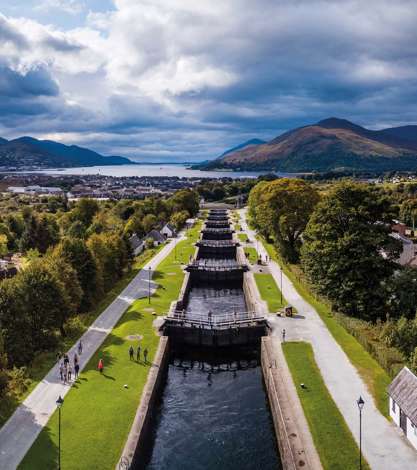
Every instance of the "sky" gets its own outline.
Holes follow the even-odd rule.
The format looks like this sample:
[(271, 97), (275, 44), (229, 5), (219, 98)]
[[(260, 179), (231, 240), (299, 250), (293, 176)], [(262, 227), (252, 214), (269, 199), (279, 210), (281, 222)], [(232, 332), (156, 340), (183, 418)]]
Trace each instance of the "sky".
[(255, 137), (268, 140), (290, 129), (333, 116), (344, 118), (373, 129), (417, 123), (417, 0), (223, 0), (0, 0), (0, 136), (9, 139), (26, 135), (86, 146), (106, 155), (121, 155), (144, 161), (198, 161), (216, 157), (229, 148)]

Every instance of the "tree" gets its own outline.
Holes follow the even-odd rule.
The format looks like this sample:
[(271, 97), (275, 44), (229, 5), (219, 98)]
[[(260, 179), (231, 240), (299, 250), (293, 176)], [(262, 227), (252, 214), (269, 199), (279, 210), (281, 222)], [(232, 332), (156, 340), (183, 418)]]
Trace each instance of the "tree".
[(5, 279), (0, 284), (0, 331), (2, 335), (4, 346), (4, 350), (7, 352), (9, 365), (15, 365), (19, 366), (24, 365), (31, 361), (34, 352), (31, 337), (31, 327), (29, 315), (29, 310), (24, 302), (22, 284), (20, 274), (11, 279)]
[(28, 316), (30, 321), (31, 339), (32, 347), (34, 351), (41, 351), (49, 348), (54, 341), (53, 333), (56, 328), (61, 328), (63, 324), (64, 319), (69, 316), (68, 307), (65, 300), (65, 294), (63, 285), (62, 285), (42, 260), (37, 260), (30, 263), (19, 275), (21, 282), (22, 294), (25, 307), (28, 311)]
[(157, 219), (155, 215), (151, 214), (148, 214), (143, 218), (142, 223), (145, 233), (147, 233), (156, 227), (157, 223)]
[(66, 237), (58, 244), (55, 250), (55, 255), (62, 258), (68, 262), (77, 273), (79, 284), (83, 291), (83, 294), (80, 307), (82, 311), (87, 311), (102, 292), (102, 286), (99, 280), (97, 266), (93, 257), (84, 240), (78, 239), (71, 239)]
[(186, 210), (182, 210), (184, 211), (177, 212), (172, 215), (170, 219), (170, 221), (174, 226), (177, 231), (181, 229), (184, 225), (189, 216), (188, 212)]
[(391, 276), (386, 284), (387, 292), (387, 301), (388, 311), (391, 318), (396, 318), (403, 316), (409, 319), (414, 319), (416, 315), (417, 305), (417, 269), (410, 267), (405, 267), (394, 272), (393, 276)]
[(190, 217), (194, 216), (198, 213), (199, 207), (199, 197), (197, 192), (193, 190), (189, 189), (184, 189), (176, 192), (170, 199), (170, 203), (172, 206), (172, 212), (179, 212), (183, 210), (187, 211)]
[(327, 296), (338, 310), (361, 318), (374, 320), (384, 316), (387, 293), (386, 288), (387, 281), (393, 273), (397, 266), (394, 260), (399, 256), (400, 244), (390, 236), (390, 226), (386, 218), (390, 210), (385, 199), (377, 198), (368, 186), (362, 184), (342, 183), (336, 186), (316, 207), (303, 234), (302, 261), (306, 273), (319, 292)]
[(413, 227), (417, 226), (417, 199), (407, 199), (401, 204), (400, 208), (400, 212), (399, 214), (401, 221), (408, 225)]
[(90, 225), (95, 215), (99, 210), (99, 206), (97, 202), (93, 199), (87, 198), (80, 198), (77, 202), (72, 212), (74, 219), (80, 221), (87, 227)]
[(283, 178), (268, 182), (261, 182), (252, 190), (249, 198), (250, 214), (263, 234), (273, 236), (281, 255), (290, 262), (297, 262), (299, 255), (300, 237), (318, 200), (318, 195), (316, 191), (311, 185), (300, 179), (290, 178)]

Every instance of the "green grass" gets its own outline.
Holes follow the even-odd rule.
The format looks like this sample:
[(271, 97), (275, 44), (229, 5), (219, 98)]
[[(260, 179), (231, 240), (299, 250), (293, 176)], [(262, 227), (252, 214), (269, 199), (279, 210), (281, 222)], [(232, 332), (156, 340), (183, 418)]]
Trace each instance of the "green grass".
[[(289, 342), (283, 344), (283, 350), (297, 390), (310, 430), (324, 470), (343, 470), (357, 468), (359, 451), (358, 447), (343, 417), (328, 391), (315, 361), (313, 350), (310, 344), (302, 342)], [(368, 464), (363, 460), (363, 469), (369, 469)], [(303, 383), (307, 386), (303, 389), (298, 385)]]
[(342, 348), (352, 363), (357, 369), (360, 375), (366, 384), (375, 401), (377, 408), (385, 417), (389, 418), (387, 387), (391, 383), (391, 379), (388, 374), (351, 334), (350, 335), (334, 316), (329, 305), (325, 303), (312, 294), (305, 282), (302, 281), (300, 275), (296, 275), (293, 270), (280, 259), (273, 245), (261, 239), (270, 257), (278, 262), (287, 276), (291, 280), (298, 292), (307, 302), (313, 306), (323, 321), (334, 338)]
[(248, 240), (248, 236), (244, 233), (238, 233), (237, 235), (239, 240), (242, 242), (247, 242)]
[(67, 336), (59, 341), (58, 347), (53, 350), (38, 354), (34, 359), (31, 365), (27, 368), (28, 382), (28, 386), (24, 393), (16, 397), (8, 397), (0, 402), (0, 427), (11, 416), (16, 409), (32, 391), (48, 372), (55, 363), (56, 359), (56, 353), (59, 351), (65, 351), (69, 349), (87, 329), (93, 322), (120, 293), (136, 275), (144, 264), (145, 264), (161, 249), (163, 245), (147, 250), (135, 258), (130, 270), (126, 272), (124, 276), (114, 284), (113, 288), (107, 292), (93, 310), (86, 313), (80, 314), (69, 320), (66, 328)]
[(234, 225), (234, 229), (238, 232), (240, 232), (242, 229), (240, 224), (239, 223), (235, 223)]
[(260, 293), (262, 299), (266, 301), (268, 305), (269, 312), (275, 313), (286, 305), (287, 303), (284, 297), (282, 295), (282, 303), (281, 300), (281, 292), (271, 274), (258, 273), (254, 273), (254, 277)]
[[(130, 341), (125, 337), (137, 334), (144, 336), (141, 342), (142, 348), (147, 347), (149, 351), (149, 361), (153, 359), (159, 340), (152, 326), (154, 317), (148, 308), (152, 308), (158, 315), (165, 314), (169, 309), (171, 302), (178, 297), (184, 276), (180, 263), (185, 264), (195, 249), (193, 245), (197, 239), (201, 224), (197, 224), (188, 234), (190, 238), (179, 243), (177, 249), (177, 261), (174, 260), (174, 250), (161, 262), (152, 278), (158, 284), (158, 288), (152, 297), (150, 306), (147, 298), (137, 300), (124, 314), (116, 326), (96, 352), (81, 375), (80, 379), (66, 396), (62, 411), (62, 467), (66, 469), (114, 469), (121, 454), (134, 417), (150, 366), (130, 361), (128, 355), (129, 344), (138, 345), (138, 340)], [(20, 465), (20, 469), (37, 470), (55, 469), (57, 464), (58, 416), (55, 412)], [(101, 356), (105, 362), (104, 374), (100, 375), (95, 368)], [(124, 384), (129, 385), (126, 390)]]
[(251, 264), (255, 264), (257, 263), (258, 255), (256, 249), (252, 247), (245, 247), (244, 249), (246, 257)]

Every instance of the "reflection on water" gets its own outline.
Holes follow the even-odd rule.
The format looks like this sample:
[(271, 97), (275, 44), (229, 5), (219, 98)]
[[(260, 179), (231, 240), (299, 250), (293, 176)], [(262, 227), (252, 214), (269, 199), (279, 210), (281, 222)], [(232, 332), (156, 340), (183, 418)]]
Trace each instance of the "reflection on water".
[(213, 358), (190, 357), (189, 352), (186, 357), (177, 356), (171, 360), (166, 384), (157, 414), (154, 435), (154, 441), (146, 468), (150, 470), (232, 470), (272, 469), (281, 468), (277, 451), (274, 432), (263, 387), (260, 365), (256, 355), (217, 361)]

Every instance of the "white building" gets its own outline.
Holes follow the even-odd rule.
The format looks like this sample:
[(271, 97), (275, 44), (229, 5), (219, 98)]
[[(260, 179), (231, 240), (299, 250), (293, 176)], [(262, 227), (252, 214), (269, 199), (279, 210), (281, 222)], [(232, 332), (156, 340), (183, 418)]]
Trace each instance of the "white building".
[(164, 226), (160, 231), (161, 234), (166, 238), (170, 238), (174, 237), (176, 232), (174, 227), (169, 223), (168, 223), (164, 225)]
[(396, 425), (401, 428), (407, 438), (416, 450), (417, 448), (417, 377), (405, 366), (394, 379), (388, 388), (389, 402), (389, 410), (391, 418)]

